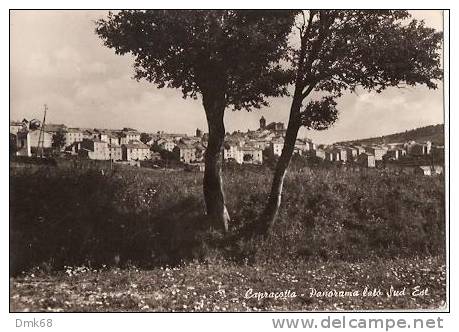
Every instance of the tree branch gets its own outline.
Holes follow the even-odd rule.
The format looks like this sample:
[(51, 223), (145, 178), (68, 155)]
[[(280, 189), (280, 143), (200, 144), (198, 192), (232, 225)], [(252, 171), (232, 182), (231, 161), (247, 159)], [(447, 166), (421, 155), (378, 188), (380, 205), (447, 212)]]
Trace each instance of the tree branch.
[[(303, 90), (305, 72), (304, 74), (304, 62), (306, 59), (306, 45), (310, 36), (313, 20), (316, 12), (310, 9), (309, 14), (308, 23), (305, 31), (300, 37), (300, 52), (298, 62), (298, 68), (296, 78), (296, 88)], [(304, 11), (302, 11), (303, 19), (305, 19)]]
[(314, 88), (316, 84), (317, 83), (311, 83), (305, 91), (303, 91), (301, 97), (303, 101), (310, 93), (311, 93)]
[(303, 78), (307, 79), (311, 79), (312, 67), (313, 62), (316, 60), (319, 53), (322, 47), (324, 41), (328, 35), (327, 33), (334, 20), (330, 15), (328, 18), (324, 11), (321, 11), (319, 17), (319, 30), (317, 38), (312, 45), (307, 61), (306, 69), (304, 73), (306, 77)]

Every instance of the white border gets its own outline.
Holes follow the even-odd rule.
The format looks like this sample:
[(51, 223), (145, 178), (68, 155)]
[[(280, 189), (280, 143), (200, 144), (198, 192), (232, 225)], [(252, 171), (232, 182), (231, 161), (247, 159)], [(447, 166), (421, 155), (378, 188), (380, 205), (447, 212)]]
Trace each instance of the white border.
[[(319, 319), (328, 315), (319, 313), (259, 314), (145, 314), (24, 314), (8, 314), (9, 302), (8, 249), (9, 240), (8, 235), (8, 189), (9, 185), (8, 170), (8, 147), (5, 134), (4, 140), (0, 140), (1, 162), (1, 190), (2, 231), (1, 252), (3, 257), (1, 268), (2, 282), (0, 286), (1, 320), (4, 330), (14, 330), (15, 318), (54, 318), (56, 331), (106, 330), (144, 330), (155, 331), (170, 330), (231, 331), (236, 330), (247, 331), (268, 330), (272, 328), (271, 318), (305, 318), (312, 317)], [(9, 8), (121, 8), (125, 7), (134, 8), (267, 8), (300, 8), (308, 5), (303, 1), (290, 1), (257, 3), (253, 1), (231, 1), (221, 2), (209, 1), (189, 2), (172, 0), (152, 3), (151, 1), (112, 1), (108, 2), (83, 0), (77, 2), (39, 1), (29, 1), (20, 2), (6, 1), (1, 2), (1, 35), (2, 45), (8, 45), (9, 35)], [(458, 287), (454, 281), (457, 274), (457, 267), (454, 263), (458, 248), (454, 235), (458, 233), (454, 195), (452, 195), (451, 210), (446, 213), (451, 216), (451, 230), (452, 238), (450, 252), (453, 262), (451, 269), (451, 297), (448, 302), (451, 309), (451, 314), (401, 313), (369, 313), (331, 314), (336, 317), (359, 318), (367, 318), (371, 317), (396, 319), (400, 318), (411, 319), (415, 317), (435, 319), (439, 316), (445, 319), (445, 331), (455, 331), (459, 320), (457, 307)], [(455, 10), (456, 2), (450, 1), (407, 1), (403, 2), (390, 0), (383, 2), (353, 1), (320, 1), (320, 6), (324, 8), (378, 8), (383, 6), (387, 8), (412, 8), (437, 9), (451, 8), (451, 48), (452, 54), (456, 54), (457, 28)], [(6, 126), (9, 106), (9, 85), (8, 52), (4, 51), (1, 55), (3, 64), (0, 68), (2, 87), (1, 92), (3, 109), (1, 123)], [(448, 141), (448, 132), (447, 128), (451, 128), (451, 142), (455, 141), (457, 116), (453, 110), (448, 121), (449, 100), (448, 77), (445, 76), (445, 101), (446, 117), (445, 121), (446, 141)], [(449, 37), (449, 29), (445, 25), (445, 73), (448, 73), (449, 55), (448, 45)], [(458, 152), (454, 145), (450, 148), (451, 158), (451, 165), (456, 165)], [(450, 73), (453, 83), (458, 73), (453, 63)], [(455, 189), (454, 167), (452, 169), (451, 188), (453, 194)], [(457, 93), (451, 95), (452, 104), (457, 106), (455, 102)], [(451, 91), (456, 91), (454, 84), (451, 84)], [(449, 191), (448, 176), (445, 180)], [(448, 191), (445, 199), (448, 205)], [(449, 158), (445, 160), (448, 165)]]

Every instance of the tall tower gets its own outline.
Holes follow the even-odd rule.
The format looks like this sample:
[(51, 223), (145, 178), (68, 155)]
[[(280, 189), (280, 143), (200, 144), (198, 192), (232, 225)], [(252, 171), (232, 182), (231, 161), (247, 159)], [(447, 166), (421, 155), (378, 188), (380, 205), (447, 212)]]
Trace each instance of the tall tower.
[(266, 125), (266, 119), (262, 116), (259, 121), (260, 123), (260, 129), (265, 129)]

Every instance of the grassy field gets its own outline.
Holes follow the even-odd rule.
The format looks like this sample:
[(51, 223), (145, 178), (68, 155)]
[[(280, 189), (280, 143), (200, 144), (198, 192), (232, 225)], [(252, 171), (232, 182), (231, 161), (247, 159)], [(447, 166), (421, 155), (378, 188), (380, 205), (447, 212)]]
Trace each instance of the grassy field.
[[(286, 265), (266, 264), (253, 266), (217, 263), (209, 264), (192, 263), (172, 268), (155, 268), (151, 270), (141, 270), (134, 268), (92, 270), (86, 267), (68, 268), (63, 272), (51, 274), (35, 271), (13, 279), (11, 283), (11, 311), (205, 311), (299, 311), (405, 309), (445, 308), (446, 272), (441, 258), (424, 259), (403, 259), (371, 261), (359, 263), (331, 262), (319, 264), (291, 263)], [(318, 292), (326, 292), (331, 290), (358, 292), (354, 295), (339, 294), (318, 296)], [(396, 296), (390, 293), (391, 288), (403, 292)], [(269, 292), (277, 292), (277, 298), (269, 297)], [(376, 287), (381, 293), (370, 294)], [(282, 297), (280, 292), (290, 295)], [(365, 287), (369, 291), (364, 294)]]
[[(270, 170), (263, 168), (224, 168), (224, 179), (229, 211), (232, 217), (230, 234), (225, 237), (208, 229), (202, 197), (202, 173), (129, 168), (101, 172), (99, 168), (67, 166), (63, 167), (30, 165), (25, 167), (10, 167), (10, 232), (11, 310), (16, 311), (30, 310), (83, 311), (176, 311), (319, 310), (398, 308), (437, 308), (445, 305), (445, 240), (444, 177), (397, 176), (376, 171), (353, 172), (336, 169), (309, 169), (292, 167), (285, 184), (285, 192), (278, 222), (271, 236), (263, 241), (247, 240), (238, 232), (255, 219), (262, 209), (270, 184)], [(310, 297), (310, 289), (348, 291), (380, 288), (384, 294), (392, 285), (397, 291), (405, 287), (405, 294), (398, 297), (376, 296)], [(297, 296), (285, 299), (246, 299), (245, 294), (250, 287), (255, 292), (295, 291)], [(417, 286), (430, 291), (421, 296), (412, 296), (411, 291)]]

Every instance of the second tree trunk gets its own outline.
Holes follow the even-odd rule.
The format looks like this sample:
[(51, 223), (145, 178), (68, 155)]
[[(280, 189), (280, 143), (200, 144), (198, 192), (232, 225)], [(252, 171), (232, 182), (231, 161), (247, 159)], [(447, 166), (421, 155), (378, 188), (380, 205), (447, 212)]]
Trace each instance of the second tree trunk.
[(300, 126), (298, 115), (302, 103), (294, 101), (292, 104), (288, 126), (286, 132), (283, 149), (276, 166), (270, 193), (259, 223), (259, 234), (264, 235), (268, 233), (274, 224), (276, 220), (281, 202), (283, 187), (285, 176), (294, 151), (297, 136)]

